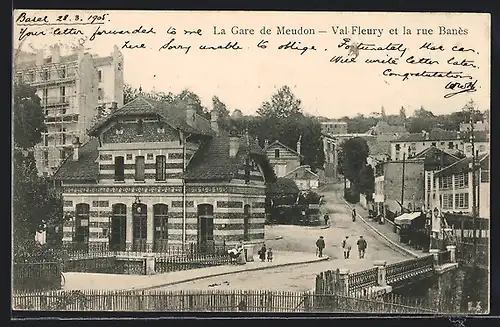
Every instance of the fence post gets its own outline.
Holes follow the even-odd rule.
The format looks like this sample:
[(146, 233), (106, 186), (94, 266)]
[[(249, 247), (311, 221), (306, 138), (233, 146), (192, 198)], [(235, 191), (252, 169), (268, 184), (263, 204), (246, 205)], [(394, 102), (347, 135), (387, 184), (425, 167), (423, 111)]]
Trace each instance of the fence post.
[(348, 269), (339, 269), (339, 274), (340, 288), (340, 292), (344, 295), (348, 294), (349, 290), (349, 276), (350, 270)]
[(146, 253), (145, 256), (145, 274), (147, 275), (151, 275), (155, 274), (155, 254), (153, 253)]
[(429, 253), (433, 255), (434, 261), (434, 265), (439, 265), (439, 249), (431, 249), (430, 248)]
[(449, 245), (446, 247), (449, 252), (450, 252), (450, 263), (455, 263), (456, 261), (456, 246), (454, 245)]
[(376, 260), (378, 261), (374, 261), (374, 265), (377, 269), (377, 282), (378, 286), (385, 286), (387, 285), (386, 272), (386, 267), (387, 261), (381, 260)]

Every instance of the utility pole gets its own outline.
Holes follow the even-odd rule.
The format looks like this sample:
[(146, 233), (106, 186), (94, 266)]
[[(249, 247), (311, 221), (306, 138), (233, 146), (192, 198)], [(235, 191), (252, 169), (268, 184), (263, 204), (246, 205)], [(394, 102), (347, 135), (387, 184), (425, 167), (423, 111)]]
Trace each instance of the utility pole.
[(470, 168), (472, 169), (472, 212), (473, 234), (473, 264), (476, 265), (477, 251), (477, 231), (476, 227), (477, 207), (477, 193), (476, 186), (477, 188), (476, 175), (476, 163), (475, 138), (474, 132), (475, 118), (475, 112), (474, 108), (473, 103), (470, 103), (465, 107), (469, 114), (469, 119), (470, 127), (468, 128), (469, 132), (469, 142), (471, 143), (472, 151), (472, 164)]
[(406, 153), (403, 153), (402, 171), (402, 182), (401, 197), (401, 201), (402, 211), (404, 208), (404, 191), (405, 173), (405, 169)]

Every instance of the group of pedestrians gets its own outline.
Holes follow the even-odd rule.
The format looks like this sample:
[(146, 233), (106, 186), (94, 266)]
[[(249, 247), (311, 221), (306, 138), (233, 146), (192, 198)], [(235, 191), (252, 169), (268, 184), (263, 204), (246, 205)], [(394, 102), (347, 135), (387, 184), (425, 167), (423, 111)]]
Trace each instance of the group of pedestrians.
[[(359, 258), (362, 259), (364, 258), (366, 249), (367, 249), (367, 243), (363, 236), (360, 236), (356, 243), (358, 250)], [(341, 245), (343, 249), (344, 259), (349, 259), (352, 246), (349, 239), (349, 236), (346, 236), (344, 240), (342, 241)], [(320, 236), (318, 240), (316, 242), (317, 253), (318, 257), (322, 257), (323, 255), (323, 251), (325, 247), (325, 241), (323, 236)]]
[(261, 248), (258, 252), (259, 258), (262, 262), (265, 262), (266, 260), (266, 256), (268, 262), (272, 262), (273, 258), (273, 252), (271, 248), (267, 249), (265, 244), (263, 244)]

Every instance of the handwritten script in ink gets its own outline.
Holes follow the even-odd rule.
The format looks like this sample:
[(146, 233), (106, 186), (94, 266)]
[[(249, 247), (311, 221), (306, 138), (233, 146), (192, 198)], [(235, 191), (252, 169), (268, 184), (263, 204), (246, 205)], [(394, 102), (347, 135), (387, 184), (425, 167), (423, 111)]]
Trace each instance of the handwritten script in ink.
[[(80, 44), (90, 45), (94, 42), (105, 39), (118, 45), (122, 51), (156, 51), (163, 54), (167, 57), (173, 53), (191, 56), (195, 53), (233, 53), (236, 61), (239, 53), (247, 51), (267, 52), (270, 56), (283, 55), (296, 55), (298, 64), (303, 60), (323, 60), (332, 66), (351, 65), (371, 65), (379, 76), (387, 82), (411, 83), (413, 79), (436, 80), (442, 83), (444, 98), (475, 92), (481, 87), (477, 75), (479, 67), (477, 63), (479, 52), (475, 48), (439, 41), (451, 39), (442, 36), (463, 36), (469, 33), (468, 29), (460, 26), (437, 26), (430, 28), (411, 29), (405, 26), (398, 26), (388, 29), (357, 25), (343, 26), (336, 25), (311, 28), (291, 26), (212, 26), (208, 28), (201, 28), (188, 21), (185, 26), (171, 26), (166, 22), (164, 26), (149, 26), (146, 20), (131, 28), (126, 29), (114, 27), (112, 14), (107, 13), (91, 14), (76, 13), (58, 14), (38, 14), (21, 12), (15, 16), (14, 22), (18, 29), (16, 37), (19, 42), (51, 36), (65, 37)], [(402, 42), (407, 35), (419, 35), (425, 38), (419, 44), (410, 46)], [(358, 37), (369, 37), (370, 42), (356, 42)], [(389, 42), (378, 40), (383, 35), (394, 39)]]

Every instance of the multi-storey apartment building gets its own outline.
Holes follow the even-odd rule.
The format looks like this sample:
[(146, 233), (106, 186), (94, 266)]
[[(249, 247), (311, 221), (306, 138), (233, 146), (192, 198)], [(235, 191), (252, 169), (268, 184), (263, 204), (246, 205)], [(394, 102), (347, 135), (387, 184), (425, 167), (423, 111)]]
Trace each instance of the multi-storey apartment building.
[(41, 103), (45, 116), (45, 122), (47, 130), (42, 136), (42, 142), (35, 147), (35, 153), (38, 170), (40, 174), (51, 175), (71, 150), (73, 142), (77, 137), (84, 142), (88, 139), (86, 133), (96, 113), (96, 109), (99, 104), (115, 107), (123, 103), (123, 57), (116, 46), (111, 56), (101, 58), (92, 56), (81, 47), (68, 55), (61, 55), (60, 47), (56, 45), (51, 48), (50, 56), (45, 56), (43, 50), (39, 50), (35, 53), (22, 52), (17, 58), (15, 65), (15, 76), (18, 81), (31, 85), (37, 89), (37, 94), (41, 99)]
[[(435, 188), (433, 192), (434, 205), (440, 208), (442, 213), (458, 213), (470, 215), (473, 210), (473, 174), (472, 157), (467, 157), (439, 171), (434, 174), (434, 184)], [(489, 154), (481, 154), (476, 159), (476, 186), (476, 205), (478, 217), (483, 218), (490, 218), (490, 180), (489, 176), (490, 170)]]
[(53, 177), (61, 184), (65, 211), (71, 218), (63, 225), (63, 243), (77, 243), (79, 247), (108, 247), (112, 249), (163, 252), (169, 245), (195, 242), (202, 246), (223, 242), (234, 244), (241, 240), (247, 243), (263, 242), (264, 237), (266, 181), (273, 181), (275, 176), (264, 151), (253, 138), (218, 128), (216, 111), (212, 111), (211, 122), (198, 115), (192, 104), (178, 103), (168, 104), (139, 97), (111, 113), (88, 131), (92, 138), (81, 147), (77, 143), (72, 156), (67, 157)]

